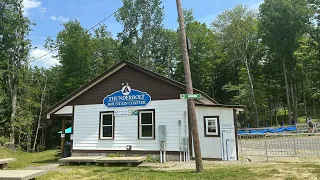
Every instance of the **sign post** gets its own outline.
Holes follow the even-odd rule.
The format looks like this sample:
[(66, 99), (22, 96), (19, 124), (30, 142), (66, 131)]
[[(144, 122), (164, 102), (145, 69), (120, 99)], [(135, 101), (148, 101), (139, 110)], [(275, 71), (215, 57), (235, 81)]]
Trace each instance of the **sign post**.
[(201, 94), (180, 94), (180, 98), (183, 99), (197, 99), (201, 98)]

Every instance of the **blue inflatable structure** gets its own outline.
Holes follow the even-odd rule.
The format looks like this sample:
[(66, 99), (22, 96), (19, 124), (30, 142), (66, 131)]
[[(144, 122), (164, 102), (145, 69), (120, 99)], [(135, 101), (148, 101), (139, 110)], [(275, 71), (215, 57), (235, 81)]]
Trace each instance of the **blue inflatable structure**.
[(277, 133), (286, 132), (297, 131), (296, 126), (289, 126), (285, 127), (271, 128), (260, 129), (258, 130), (251, 129), (253, 130), (240, 130), (238, 131), (238, 135), (245, 134), (258, 134), (273, 133)]

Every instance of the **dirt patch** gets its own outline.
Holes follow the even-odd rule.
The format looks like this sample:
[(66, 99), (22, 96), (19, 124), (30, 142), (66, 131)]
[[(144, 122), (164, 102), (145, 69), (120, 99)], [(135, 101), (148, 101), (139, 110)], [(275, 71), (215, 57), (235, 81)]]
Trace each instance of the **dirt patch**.
[(69, 170), (66, 168), (62, 168), (59, 163), (50, 163), (40, 166), (29, 166), (24, 169), (27, 170), (40, 170), (51, 171), (64, 172)]

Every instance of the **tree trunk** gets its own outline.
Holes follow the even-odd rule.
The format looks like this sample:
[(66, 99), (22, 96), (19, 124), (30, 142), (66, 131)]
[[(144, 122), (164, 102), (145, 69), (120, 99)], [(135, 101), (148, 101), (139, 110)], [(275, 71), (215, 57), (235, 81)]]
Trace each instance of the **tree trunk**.
[(303, 99), (304, 101), (304, 108), (306, 120), (307, 123), (308, 112), (307, 111), (306, 97), (306, 94), (304, 90), (304, 85), (302, 82)]
[(271, 102), (270, 97), (268, 97), (268, 101), (269, 111), (270, 122), (269, 126), (272, 127), (273, 124), (272, 119), (272, 113)]
[[(291, 78), (291, 85), (290, 83), (291, 90), (292, 106), (293, 119), (292, 120), (296, 122), (297, 122), (297, 104), (296, 97), (297, 95), (295, 86), (293, 78)], [(293, 125), (291, 121), (290, 123)]]
[(276, 107), (275, 112), (275, 118), (277, 126), (279, 126), (277, 115), (277, 111), (278, 111)]
[(317, 118), (316, 113), (315, 101), (313, 97), (312, 102), (313, 100), (313, 104), (314, 118), (316, 119)]
[(283, 109), (284, 109), (285, 116), (287, 116), (285, 105), (283, 105)]
[(299, 118), (298, 113), (298, 98), (299, 94), (298, 93), (297, 85), (295, 82), (294, 86), (294, 90), (295, 94), (294, 92), (295, 98), (294, 99), (295, 101), (294, 105), (295, 103), (295, 114), (294, 112), (295, 118), (295, 123), (298, 123), (298, 116)]
[(246, 58), (245, 60), (246, 67), (249, 83), (250, 81), (250, 87), (252, 99), (255, 111), (256, 117), (256, 127), (259, 128), (259, 119), (257, 107), (255, 97), (254, 88), (251, 75), (249, 68), (248, 62)]
[[(43, 104), (45, 97), (46, 93), (47, 81), (47, 77), (44, 78), (46, 78), (45, 82), (44, 87), (42, 90), (41, 98), (40, 103), (40, 110), (38, 119), (38, 123), (36, 131), (35, 139), (34, 140), (33, 147), (32, 151), (35, 152), (36, 145), (38, 136), (38, 134), (41, 122), (41, 118), (42, 114)], [(39, 84), (40, 86), (40, 83)]]
[(290, 102), (289, 87), (288, 82), (286, 70), (285, 61), (286, 60), (282, 59), (283, 66), (284, 76), (286, 88), (286, 94), (287, 98), (288, 110), (289, 124), (291, 123), (291, 109), (290, 105), (291, 107)]
[(11, 119), (10, 117), (11, 121), (11, 129), (10, 140), (13, 144), (14, 146), (15, 142), (15, 130), (14, 123), (16, 118), (17, 106), (17, 91), (18, 87), (17, 86), (17, 82), (16, 80), (12, 80), (13, 84), (12, 96), (11, 101)]
[(215, 99), (215, 72), (213, 72), (212, 81), (212, 98)]

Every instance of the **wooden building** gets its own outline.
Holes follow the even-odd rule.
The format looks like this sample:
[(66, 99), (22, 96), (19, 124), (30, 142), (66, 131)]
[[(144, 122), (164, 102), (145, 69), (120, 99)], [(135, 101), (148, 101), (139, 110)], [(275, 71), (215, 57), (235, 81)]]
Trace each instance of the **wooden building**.
[[(63, 120), (67, 117), (72, 118), (72, 136), (71, 151), (73, 156), (107, 155), (112, 153), (150, 155), (153, 155), (165, 160), (187, 160), (194, 157), (192, 146), (192, 141), (188, 117), (188, 111), (187, 100), (180, 97), (180, 95), (185, 93), (185, 85), (157, 74), (132, 63), (126, 61), (122, 61), (93, 80), (89, 82), (60, 101), (48, 110), (46, 112), (47, 119), (54, 118)], [(243, 110), (244, 106), (232, 105), (224, 105), (220, 104), (201, 91), (194, 89), (194, 93), (201, 94), (201, 98), (195, 100), (198, 125), (200, 138), (201, 148), (203, 158), (237, 160), (236, 125), (236, 117), (238, 112)], [(62, 133), (66, 127), (63, 125)]]

